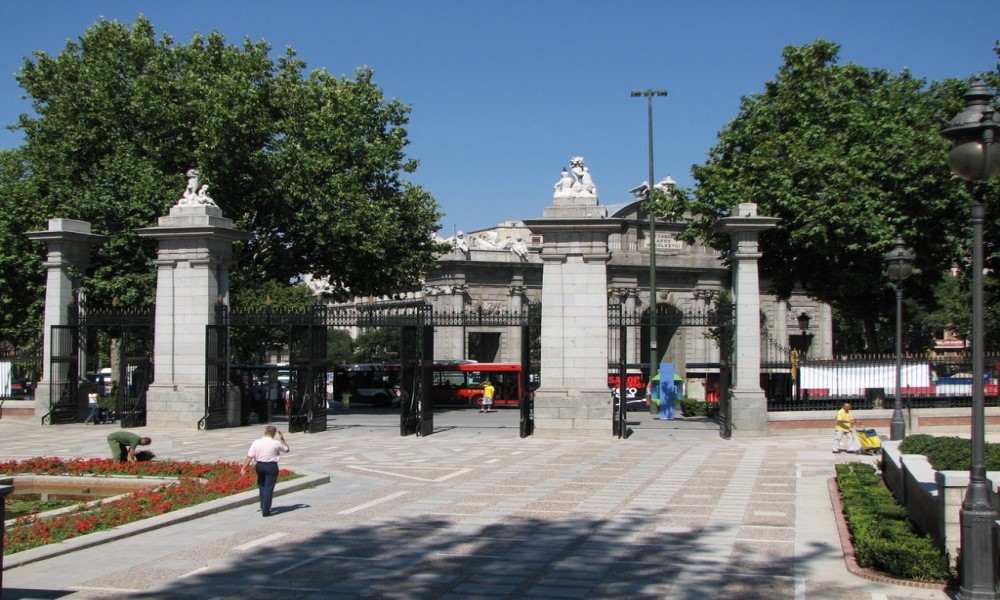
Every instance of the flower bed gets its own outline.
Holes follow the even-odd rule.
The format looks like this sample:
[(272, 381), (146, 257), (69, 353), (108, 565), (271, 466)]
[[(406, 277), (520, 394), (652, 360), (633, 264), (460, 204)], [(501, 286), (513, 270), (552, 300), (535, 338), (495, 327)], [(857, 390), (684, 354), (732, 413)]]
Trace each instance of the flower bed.
[[(168, 461), (153, 461), (116, 464), (110, 459), (83, 459), (33, 458), (20, 461), (0, 461), (0, 475), (36, 474), (41, 475), (164, 477), (177, 478), (177, 483), (138, 491), (122, 498), (103, 503), (93, 502), (82, 504), (74, 511), (47, 518), (32, 516), (20, 517), (6, 527), (4, 539), (4, 554), (11, 554), (93, 532), (111, 529), (118, 526), (256, 488), (256, 473), (240, 476), (240, 462), (199, 463)], [(290, 471), (281, 469), (279, 482), (297, 477)]]

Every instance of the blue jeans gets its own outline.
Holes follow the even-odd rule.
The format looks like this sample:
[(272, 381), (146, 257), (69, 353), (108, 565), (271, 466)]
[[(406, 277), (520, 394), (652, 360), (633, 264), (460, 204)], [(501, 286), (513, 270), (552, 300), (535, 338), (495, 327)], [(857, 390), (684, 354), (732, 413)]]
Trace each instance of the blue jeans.
[(274, 489), (278, 478), (279, 470), (278, 463), (274, 462), (258, 462), (256, 465), (257, 481), (259, 490), (260, 504), (262, 515), (266, 516), (270, 515)]

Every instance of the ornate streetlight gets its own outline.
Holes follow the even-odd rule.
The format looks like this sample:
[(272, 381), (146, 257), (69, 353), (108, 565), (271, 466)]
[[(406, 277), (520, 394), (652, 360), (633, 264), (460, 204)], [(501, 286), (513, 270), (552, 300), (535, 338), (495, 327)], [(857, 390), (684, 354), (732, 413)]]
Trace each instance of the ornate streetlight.
[(894, 407), (890, 425), (890, 440), (902, 440), (905, 435), (905, 424), (902, 411), (901, 375), (902, 361), (902, 290), (901, 283), (911, 275), (914, 261), (914, 256), (906, 248), (902, 238), (896, 238), (893, 249), (883, 256), (889, 278), (895, 282), (896, 302), (896, 358)]
[(945, 125), (940, 135), (955, 143), (948, 156), (949, 167), (955, 176), (975, 183), (970, 205), (973, 234), (972, 276), (973, 282), (972, 363), (972, 458), (969, 483), (961, 511), (961, 579), (960, 596), (965, 599), (997, 598), (996, 550), (993, 543), (993, 530), (997, 514), (990, 501), (990, 485), (986, 477), (985, 456), (983, 294), (983, 234), (985, 210), (982, 200), (988, 179), (1000, 173), (1000, 148), (997, 143), (997, 132), (1000, 128), (992, 102), (994, 97), (984, 81), (976, 81), (965, 94), (966, 108)]
[(650, 303), (649, 356), (649, 377), (651, 381), (658, 367), (657, 346), (657, 311), (656, 259), (655, 215), (650, 205), (653, 195), (654, 170), (653, 151), (653, 118), (652, 103), (653, 97), (665, 97), (669, 93), (665, 90), (646, 89), (648, 90), (635, 90), (631, 92), (631, 97), (647, 97), (648, 129), (648, 177), (646, 188), (647, 209), (649, 213), (649, 243), (650, 247), (649, 298)]

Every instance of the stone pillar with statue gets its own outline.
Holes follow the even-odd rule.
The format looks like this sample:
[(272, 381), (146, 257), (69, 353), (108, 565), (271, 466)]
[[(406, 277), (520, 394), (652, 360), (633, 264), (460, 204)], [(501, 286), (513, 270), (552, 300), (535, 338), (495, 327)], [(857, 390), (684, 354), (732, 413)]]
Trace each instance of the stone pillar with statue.
[(532, 233), (544, 236), (541, 256), (543, 267), (541, 344), (541, 387), (536, 391), (534, 407), (535, 435), (557, 437), (608, 437), (612, 398), (607, 385), (608, 287), (609, 235), (623, 231), (625, 226), (623, 219), (608, 218), (606, 209), (599, 205), (596, 187), (582, 157), (574, 157), (555, 186), (552, 205), (544, 209), (542, 218), (524, 221)]
[(137, 230), (138, 236), (155, 239), (158, 243), (154, 355), (155, 359), (153, 382), (147, 391), (147, 426), (196, 426), (205, 413), (205, 390), (207, 377), (206, 338), (207, 326), (215, 324), (217, 303), (228, 301), (228, 270), (233, 258), (233, 242), (249, 239), (251, 233), (235, 229), (231, 219), (223, 217), (221, 210), (208, 194), (208, 185), (199, 185), (197, 170), (188, 171), (188, 188), (166, 216), (160, 217), (156, 227)]

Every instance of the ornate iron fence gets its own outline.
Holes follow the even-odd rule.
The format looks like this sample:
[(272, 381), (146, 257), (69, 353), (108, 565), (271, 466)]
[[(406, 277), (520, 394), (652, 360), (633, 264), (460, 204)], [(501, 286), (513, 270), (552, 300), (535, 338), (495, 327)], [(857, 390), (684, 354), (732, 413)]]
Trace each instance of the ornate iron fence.
[[(894, 354), (873, 356), (852, 356), (831, 360), (796, 360), (789, 363), (789, 371), (783, 375), (776, 370), (763, 376), (769, 411), (834, 410), (845, 402), (851, 402), (855, 409), (891, 408), (896, 402), (896, 362)], [(901, 383), (899, 391), (902, 405), (907, 408), (970, 407), (973, 387), (971, 354), (951, 354), (947, 355), (908, 355), (902, 358), (900, 375)], [(987, 406), (1000, 406), (1000, 355), (985, 356), (983, 387)]]

